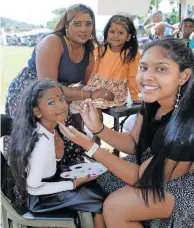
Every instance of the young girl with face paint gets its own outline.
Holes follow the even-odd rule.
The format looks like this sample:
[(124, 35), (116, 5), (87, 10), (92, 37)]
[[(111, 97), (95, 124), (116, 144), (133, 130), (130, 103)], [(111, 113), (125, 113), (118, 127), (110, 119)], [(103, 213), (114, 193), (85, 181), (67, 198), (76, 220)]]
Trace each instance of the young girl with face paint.
[[(57, 175), (57, 160), (60, 160), (63, 156), (63, 150), (60, 154), (56, 147), (63, 143), (59, 135), (55, 129), (58, 121), (62, 121), (66, 120), (68, 112), (68, 107), (62, 86), (56, 82), (48, 80), (37, 80), (24, 91), (16, 116), (13, 121), (12, 132), (10, 138), (10, 144), (8, 148), (8, 152), (9, 164), (16, 183), (16, 204), (22, 205), (32, 212), (40, 213), (57, 210), (66, 207), (78, 210), (97, 212), (101, 210), (102, 204), (102, 198), (85, 188), (76, 188), (93, 179), (89, 176), (72, 180), (61, 180)], [(93, 199), (93, 203), (91, 205), (91, 198)]]

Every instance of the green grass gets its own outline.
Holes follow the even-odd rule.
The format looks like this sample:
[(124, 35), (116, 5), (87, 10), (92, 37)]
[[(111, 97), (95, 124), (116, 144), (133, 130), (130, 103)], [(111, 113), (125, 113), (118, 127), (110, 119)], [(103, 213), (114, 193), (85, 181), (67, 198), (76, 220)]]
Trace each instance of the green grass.
[(0, 103), (1, 105), (0, 107), (2, 112), (5, 102), (6, 97), (6, 93), (9, 85), (15, 76), (16, 77), (19, 72), (26, 66), (27, 66), (27, 62), (31, 55), (33, 48), (27, 47), (4, 46), (1, 46), (1, 70), (0, 74), (1, 82)]

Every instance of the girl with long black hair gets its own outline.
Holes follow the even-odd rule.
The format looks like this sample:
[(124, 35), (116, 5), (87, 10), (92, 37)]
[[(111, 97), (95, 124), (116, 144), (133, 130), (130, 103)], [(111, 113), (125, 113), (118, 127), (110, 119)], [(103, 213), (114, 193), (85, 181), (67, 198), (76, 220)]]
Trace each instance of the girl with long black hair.
[(18, 107), (16, 116), (13, 121), (12, 130), (8, 152), (9, 164), (15, 180), (16, 185), (15, 192), (17, 205), (27, 206), (30, 211), (37, 213), (41, 213), (60, 209), (66, 207), (71, 207), (72, 209), (96, 212), (100, 211), (102, 206), (101, 197), (96, 195), (92, 192), (84, 187), (78, 188), (81, 185), (91, 180), (92, 178), (88, 176), (85, 177), (67, 181), (63, 180), (61, 181), (57, 175), (57, 160), (63, 158), (63, 149), (61, 154), (56, 148), (60, 145), (61, 140), (58, 133), (55, 129), (57, 125), (57, 121), (63, 121), (67, 119), (68, 109), (62, 86), (58, 83), (50, 80), (36, 80), (26, 89), (22, 95), (21, 101)]
[(115, 228), (120, 227), (140, 228), (144, 227), (159, 228), (186, 228), (194, 226), (194, 124), (194, 56), (191, 50), (183, 40), (171, 38), (167, 38), (162, 40), (156, 40), (149, 44), (144, 50), (139, 65), (139, 71), (137, 75), (137, 82), (142, 95), (143, 101), (142, 107), (137, 117), (136, 122), (130, 134), (116, 132), (107, 128), (100, 122), (97, 111), (91, 102), (84, 104), (81, 114), (85, 123), (90, 130), (113, 147), (128, 154), (123, 160), (110, 153), (100, 148), (86, 137), (73, 128), (67, 128), (64, 124), (60, 124), (61, 130), (68, 137), (76, 143), (82, 139), (82, 146), (87, 150), (86, 154), (94, 158), (108, 168), (110, 172), (108, 172), (97, 179), (98, 186), (102, 188), (107, 195), (113, 193), (105, 200), (103, 213), (107, 227)]

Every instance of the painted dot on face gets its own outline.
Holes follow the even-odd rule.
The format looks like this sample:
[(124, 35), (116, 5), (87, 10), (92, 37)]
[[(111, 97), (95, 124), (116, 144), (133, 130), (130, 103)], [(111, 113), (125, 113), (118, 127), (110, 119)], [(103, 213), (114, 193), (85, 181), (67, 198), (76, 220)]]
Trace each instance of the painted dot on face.
[(92, 19), (88, 13), (78, 13), (74, 18), (69, 24), (68, 30), (69, 34), (68, 33), (69, 39), (70, 39), (74, 42), (78, 44), (83, 44), (89, 40), (91, 36), (93, 29), (93, 23)]

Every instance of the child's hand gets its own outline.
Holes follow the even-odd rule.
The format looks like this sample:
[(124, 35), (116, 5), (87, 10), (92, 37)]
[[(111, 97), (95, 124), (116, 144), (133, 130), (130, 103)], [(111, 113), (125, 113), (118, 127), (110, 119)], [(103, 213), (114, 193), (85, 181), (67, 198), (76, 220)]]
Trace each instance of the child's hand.
[(101, 89), (98, 89), (94, 91), (93, 92), (92, 98), (94, 99), (97, 98), (102, 98), (108, 101), (113, 101), (114, 99), (114, 95), (110, 90), (103, 88), (99, 88)]
[(57, 132), (55, 132), (55, 137), (54, 135), (55, 139), (55, 149), (56, 157), (57, 159), (61, 159), (64, 155), (64, 142), (61, 138)]
[(77, 185), (73, 187), (77, 187), (83, 184), (93, 180), (97, 178), (97, 176), (92, 177), (88, 175), (89, 176), (87, 176), (80, 178), (75, 179), (75, 185)]
[(66, 127), (64, 123), (58, 122), (61, 133), (65, 136), (70, 140), (76, 144), (79, 145), (85, 149), (88, 150), (92, 147), (93, 143), (86, 135), (80, 132), (72, 126)]

